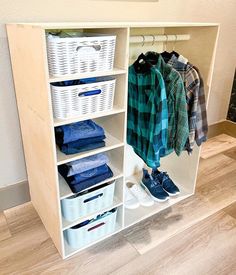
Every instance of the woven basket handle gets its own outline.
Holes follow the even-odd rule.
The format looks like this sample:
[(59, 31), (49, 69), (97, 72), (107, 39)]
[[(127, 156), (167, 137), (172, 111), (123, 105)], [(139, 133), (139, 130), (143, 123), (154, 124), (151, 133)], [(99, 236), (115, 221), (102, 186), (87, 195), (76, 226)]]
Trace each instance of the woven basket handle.
[(83, 48), (86, 47), (91, 47), (95, 49), (96, 51), (100, 51), (101, 49), (101, 45), (97, 45), (93, 44), (95, 45), (90, 45), (78, 46), (76, 49), (76, 51), (78, 51)]

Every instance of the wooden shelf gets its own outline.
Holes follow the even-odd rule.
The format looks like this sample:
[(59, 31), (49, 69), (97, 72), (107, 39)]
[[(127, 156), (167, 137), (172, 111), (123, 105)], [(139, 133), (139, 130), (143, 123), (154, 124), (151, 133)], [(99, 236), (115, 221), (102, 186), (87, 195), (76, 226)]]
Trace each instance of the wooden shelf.
[[(145, 22), (138, 21), (135, 21), (131, 22), (64, 22), (66, 23), (58, 22), (36, 23), (35, 22), (27, 23), (17, 23), (17, 25), (28, 26), (36, 26), (42, 28), (46, 30), (59, 29), (76, 29), (87, 28), (85, 29), (94, 28), (92, 29), (101, 28), (122, 28), (137, 27), (146, 28), (153, 27), (151, 28), (176, 27), (205, 27), (209, 26), (210, 27), (219, 26), (219, 23), (215, 22), (211, 23), (207, 22), (157, 22), (153, 21)], [(7, 25), (10, 25), (14, 23), (11, 23)]]
[[(61, 201), (63, 199), (71, 196), (75, 194), (73, 193), (63, 177), (59, 174), (58, 173), (59, 181), (59, 185), (60, 197)], [(111, 178), (109, 178), (97, 184), (92, 186), (93, 187), (96, 187), (103, 184), (120, 178), (123, 177), (123, 173), (117, 168), (110, 164), (109, 163), (109, 167), (110, 167), (112, 171), (114, 176)], [(84, 191), (88, 189), (86, 189), (82, 190)], [(90, 189), (91, 187), (90, 188), (87, 188)]]
[(98, 118), (100, 117), (109, 116), (121, 113), (124, 113), (126, 111), (125, 109), (114, 106), (112, 110), (111, 111), (99, 112), (94, 114), (88, 115), (79, 116), (74, 118), (66, 119), (58, 119), (54, 118), (54, 127), (55, 127), (72, 123), (85, 120)]
[(126, 228), (135, 224), (153, 215), (158, 213), (171, 206), (187, 198), (192, 195), (194, 194), (184, 189), (180, 186), (178, 186), (180, 189), (180, 193), (178, 196), (174, 197), (170, 197), (168, 201), (164, 202), (155, 202), (153, 206), (149, 207), (143, 207), (141, 206), (136, 209), (132, 210), (124, 208), (124, 227)]
[(57, 165), (59, 165), (72, 161), (86, 157), (103, 152), (113, 149), (123, 146), (124, 146), (124, 142), (121, 141), (115, 137), (114, 137), (110, 134), (106, 132), (106, 138), (105, 143), (107, 144), (103, 147), (92, 150), (71, 155), (66, 155), (60, 151), (58, 147), (57, 148)]
[(62, 216), (62, 229), (63, 231), (76, 225), (86, 220), (92, 219), (93, 218), (100, 214), (110, 210), (111, 209), (118, 207), (122, 205), (122, 201), (116, 197), (114, 197), (113, 203), (109, 207), (102, 209), (84, 217), (78, 219), (72, 222), (67, 220)]
[(49, 82), (51, 83), (63, 81), (70, 80), (82, 79), (87, 78), (94, 77), (109, 76), (113, 76), (127, 73), (127, 70), (123, 69), (115, 68), (112, 70), (108, 71), (92, 72), (79, 74), (59, 76), (57, 77), (50, 76), (49, 78)]

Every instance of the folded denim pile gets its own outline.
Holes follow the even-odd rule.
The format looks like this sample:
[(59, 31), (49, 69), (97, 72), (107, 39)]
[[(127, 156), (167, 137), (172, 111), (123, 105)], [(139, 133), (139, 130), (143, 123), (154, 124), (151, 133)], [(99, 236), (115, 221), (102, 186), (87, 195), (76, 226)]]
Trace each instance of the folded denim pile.
[(106, 136), (103, 128), (91, 120), (82, 121), (70, 124), (57, 127), (55, 129), (56, 142), (62, 152), (67, 155), (74, 154), (94, 149), (106, 146), (105, 145), (105, 141)]
[(113, 177), (113, 173), (110, 168), (107, 164), (109, 161), (108, 157), (105, 154), (101, 153), (81, 159), (64, 164), (59, 166), (58, 169), (59, 172), (64, 178), (73, 192), (76, 193), (80, 192), (92, 186), (109, 178)]

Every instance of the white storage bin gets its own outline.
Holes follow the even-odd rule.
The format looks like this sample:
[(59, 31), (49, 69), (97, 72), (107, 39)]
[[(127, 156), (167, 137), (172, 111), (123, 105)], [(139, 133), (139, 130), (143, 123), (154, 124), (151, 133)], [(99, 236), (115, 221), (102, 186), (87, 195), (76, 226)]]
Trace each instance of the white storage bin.
[(111, 233), (114, 232), (116, 223), (117, 209), (113, 209), (114, 212), (103, 218), (98, 219), (88, 224), (78, 228), (75, 226), (71, 228), (66, 230), (65, 235), (68, 243), (71, 247), (76, 248), (81, 248)]
[(86, 73), (90, 72), (101, 71), (108, 71), (113, 69), (114, 58), (115, 50), (116, 36), (112, 35), (99, 34), (81, 33), (73, 33), (72, 37), (61, 37), (49, 34), (47, 37), (47, 52), (48, 56), (49, 72), (51, 76), (60, 76), (70, 74)]
[(58, 86), (51, 84), (52, 98), (53, 112), (55, 118), (64, 119), (72, 118), (77, 116), (84, 115), (92, 114), (98, 112), (107, 111), (112, 110), (114, 97), (115, 87), (116, 80), (109, 78), (97, 78), (97, 82), (76, 85), (66, 86)]
[(111, 183), (102, 185), (99, 189), (98, 187), (90, 189), (92, 191), (87, 193), (83, 195), (75, 195), (71, 197), (67, 198), (66, 198), (61, 201), (62, 213), (65, 219), (69, 221), (73, 221), (82, 217), (111, 206), (113, 202), (115, 185), (115, 180)]

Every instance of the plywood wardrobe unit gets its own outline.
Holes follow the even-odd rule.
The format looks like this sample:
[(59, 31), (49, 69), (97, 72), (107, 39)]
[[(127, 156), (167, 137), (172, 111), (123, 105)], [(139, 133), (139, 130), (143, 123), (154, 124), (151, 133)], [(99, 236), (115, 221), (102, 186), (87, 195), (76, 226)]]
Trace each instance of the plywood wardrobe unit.
[[(189, 34), (190, 40), (176, 42), (175, 50), (185, 56), (198, 67), (204, 79), (206, 96), (208, 101), (210, 92), (217, 37), (219, 28), (218, 24), (200, 23), (171, 23), (143, 22), (91, 23), (82, 22), (78, 23), (36, 23), (8, 24), (7, 29), (17, 101), (25, 155), (31, 198), (33, 204), (59, 252), (64, 259), (79, 251), (70, 247), (64, 237), (65, 230), (108, 209), (99, 212), (74, 222), (69, 222), (62, 218), (60, 200), (73, 194), (63, 179), (58, 175), (57, 166), (64, 163), (101, 152), (107, 152), (110, 158), (110, 165), (114, 173), (115, 185), (115, 195), (112, 207), (118, 207), (118, 214), (116, 224), (116, 230), (111, 234), (97, 241), (100, 241), (130, 226), (135, 224), (152, 215), (194, 194), (200, 151), (196, 145), (193, 154), (189, 157), (185, 151), (178, 158), (174, 153), (161, 160), (161, 168), (167, 171), (180, 188), (181, 194), (165, 203), (146, 208), (141, 207), (136, 210), (128, 210), (124, 208), (124, 182), (131, 177), (140, 178), (143, 163), (126, 143), (127, 81), (128, 65), (136, 58), (138, 54), (147, 50), (163, 51), (163, 43), (147, 44), (143, 46), (139, 44), (132, 45), (128, 42), (130, 35)], [(87, 32), (113, 34), (117, 35), (114, 67), (113, 71), (58, 77), (50, 77), (48, 68), (45, 32), (51, 30), (61, 30), (63, 29), (74, 29)], [(88, 116), (65, 120), (53, 119), (50, 89), (50, 83), (66, 80), (85, 78), (97, 76), (113, 76), (117, 79), (113, 110)], [(54, 127), (86, 119), (93, 119), (105, 128), (107, 137), (106, 146), (95, 150), (68, 156), (61, 153), (57, 148), (55, 144)], [(172, 44), (167, 42), (167, 49), (172, 50)]]

